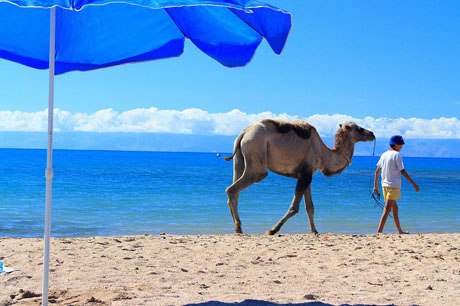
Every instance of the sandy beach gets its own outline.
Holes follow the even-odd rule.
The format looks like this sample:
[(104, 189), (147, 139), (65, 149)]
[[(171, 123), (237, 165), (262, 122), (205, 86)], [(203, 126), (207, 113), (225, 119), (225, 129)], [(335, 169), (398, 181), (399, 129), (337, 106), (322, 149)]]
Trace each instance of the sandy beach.
[[(460, 234), (456, 234), (364, 235), (324, 234), (317, 236), (309, 234), (268, 236), (248, 235), (177, 236), (177, 235), (72, 238), (53, 238), (51, 243), (50, 288), (49, 302), (56, 305), (312, 305), (460, 305)], [(0, 238), (0, 259), (5, 266), (21, 270), (8, 274), (0, 274), (0, 305), (37, 305), (41, 303), (42, 263), (42, 240), (25, 238)]]

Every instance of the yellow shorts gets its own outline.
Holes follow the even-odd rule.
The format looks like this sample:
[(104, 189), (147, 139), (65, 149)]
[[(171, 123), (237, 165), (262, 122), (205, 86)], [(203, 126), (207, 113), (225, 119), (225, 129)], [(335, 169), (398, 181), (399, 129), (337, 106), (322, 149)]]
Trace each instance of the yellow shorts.
[(390, 200), (400, 200), (401, 198), (401, 189), (399, 188), (386, 187), (382, 187), (385, 201)]

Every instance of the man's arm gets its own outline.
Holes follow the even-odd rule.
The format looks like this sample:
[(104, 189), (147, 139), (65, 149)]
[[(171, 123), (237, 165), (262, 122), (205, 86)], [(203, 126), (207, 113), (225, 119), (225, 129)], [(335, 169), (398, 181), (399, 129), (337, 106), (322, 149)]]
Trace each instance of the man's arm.
[(407, 173), (405, 169), (403, 169), (402, 171), (401, 169), (401, 174), (411, 183), (414, 188), (415, 188), (415, 189), (417, 193), (420, 189), (410, 177), (408, 173)]
[(378, 185), (378, 181), (381, 169), (382, 168), (378, 167), (377, 168), (375, 172), (374, 181), (374, 188), (373, 192), (378, 195), (379, 193)]

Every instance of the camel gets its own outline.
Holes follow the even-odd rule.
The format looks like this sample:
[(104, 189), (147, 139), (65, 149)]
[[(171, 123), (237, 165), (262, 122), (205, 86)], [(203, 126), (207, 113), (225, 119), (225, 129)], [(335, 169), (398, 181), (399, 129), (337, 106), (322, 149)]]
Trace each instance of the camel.
[(297, 179), (294, 198), (287, 212), (266, 234), (273, 235), (279, 231), (285, 222), (299, 211), (299, 205), (303, 196), (305, 200), (306, 211), (309, 219), (311, 232), (318, 235), (313, 218), (314, 210), (311, 193), (312, 176), (319, 168), (324, 176), (330, 176), (341, 173), (351, 163), (355, 142), (376, 140), (374, 134), (352, 122), (340, 124), (335, 137), (335, 148), (330, 148), (325, 145), (315, 128), (307, 122), (302, 120), (295, 120), (290, 123), (282, 120), (264, 119), (245, 128), (235, 140), (233, 154), (229, 157), (224, 157), (228, 162), (234, 158), (233, 169), (233, 184), (226, 189), (229, 207), (233, 218), (235, 233), (242, 233), (241, 223), (238, 212), (238, 199), (241, 192), (255, 183), (262, 181), (268, 174), (268, 170), (277, 174)]

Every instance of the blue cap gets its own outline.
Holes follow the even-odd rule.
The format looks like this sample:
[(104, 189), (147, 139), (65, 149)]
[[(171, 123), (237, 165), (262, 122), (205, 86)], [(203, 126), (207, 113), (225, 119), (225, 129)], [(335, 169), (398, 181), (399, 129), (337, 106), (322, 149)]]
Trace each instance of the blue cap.
[(390, 145), (404, 145), (405, 143), (402, 136), (398, 135), (395, 135), (390, 138), (389, 146)]

